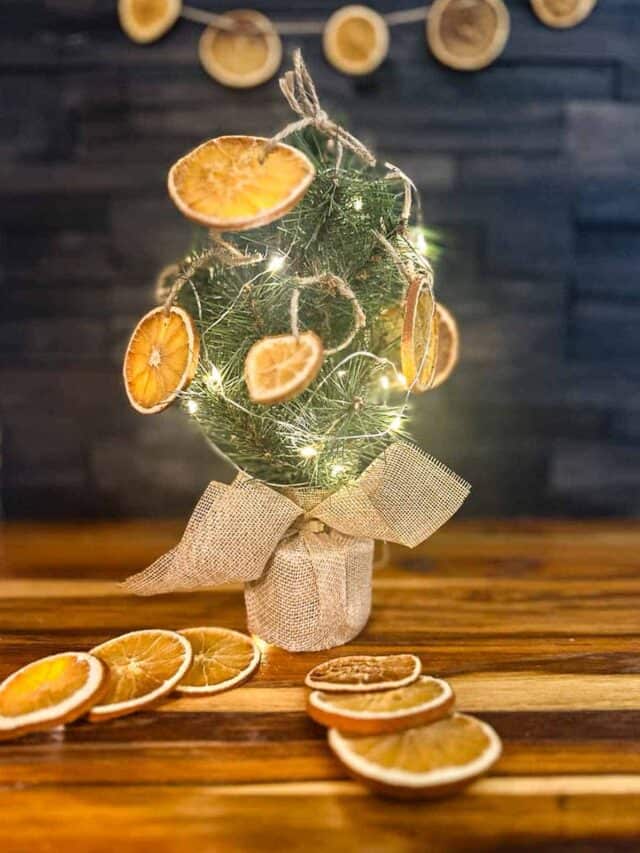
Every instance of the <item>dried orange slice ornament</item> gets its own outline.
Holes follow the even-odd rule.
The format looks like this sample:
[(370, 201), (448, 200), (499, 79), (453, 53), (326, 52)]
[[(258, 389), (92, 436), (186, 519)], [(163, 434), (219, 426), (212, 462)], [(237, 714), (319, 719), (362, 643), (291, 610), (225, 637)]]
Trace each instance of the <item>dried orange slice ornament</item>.
[(134, 41), (142, 44), (156, 41), (172, 28), (180, 15), (182, 4), (181, 0), (118, 0), (118, 13), (122, 29)]
[(402, 798), (430, 798), (442, 796), (459, 790), (487, 771), (501, 755), (501, 741), (495, 731), (487, 724), (471, 716), (456, 713), (426, 726), (409, 729), (398, 733), (374, 736), (356, 737), (343, 734), (332, 728), (328, 735), (329, 746), (350, 774), (362, 781), (370, 787), (387, 795)]
[(233, 24), (232, 29), (223, 29), (219, 27), (209, 27), (204, 30), (199, 43), (199, 58), (206, 72), (213, 78), (224, 85), (235, 88), (248, 88), (257, 86), (269, 80), (278, 70), (282, 57), (282, 48), (280, 38), (267, 17), (258, 12), (249, 10), (238, 10), (225, 13), (223, 18)]
[(415, 276), (412, 280), (407, 292), (405, 304), (401, 340), (401, 368), (408, 387), (415, 393), (422, 393), (430, 387), (434, 377), (437, 357), (438, 339), (438, 326), (435, 307), (436, 305), (428, 279), (424, 276)]
[(285, 143), (277, 143), (268, 150), (269, 139), (253, 136), (223, 136), (205, 142), (176, 162), (170, 170), (168, 180), (169, 194), (180, 211), (188, 218), (204, 226), (219, 231), (241, 231), (265, 225), (279, 218), (293, 208), (305, 194), (315, 174), (314, 166), (303, 153)]
[(387, 733), (427, 724), (443, 717), (449, 712), (455, 701), (453, 690), (447, 682), (430, 676), (423, 675), (411, 684), (393, 689), (377, 692), (339, 694), (314, 691), (309, 695), (307, 702), (307, 712), (317, 722), (325, 726), (338, 728), (342, 732), (362, 735)]
[(173, 690), (187, 672), (192, 660), (192, 650), (188, 640), (176, 632), (162, 629), (138, 630), (112, 639), (92, 649), (91, 653), (103, 661), (109, 671), (109, 682), (107, 691), (100, 703), (91, 709), (89, 718), (93, 723), (129, 714), (147, 707)]
[(238, 685), (248, 679), (260, 662), (260, 652), (256, 644), (247, 636), (234, 630), (217, 627), (201, 627), (186, 629), (178, 632), (190, 642), (193, 654), (191, 665), (177, 687), (176, 692), (186, 694), (208, 695), (224, 691)]
[(76, 652), (65, 652), (40, 659), (28, 664), (9, 676), (0, 685), (0, 740), (18, 737), (31, 732), (50, 729), (77, 719), (88, 711), (95, 702), (100, 700), (107, 688), (108, 672), (103, 663), (91, 654)]
[(199, 353), (199, 338), (192, 319), (181, 307), (173, 306), (166, 311), (162, 306), (152, 310), (142, 318), (132, 333), (125, 356), (123, 368), (124, 383), (128, 398), (134, 409), (143, 414), (154, 414), (167, 408), (180, 392), (188, 386), (196, 371)]
[(536, 15), (547, 26), (555, 28), (567, 28), (575, 26), (580, 23), (590, 15), (596, 4), (597, 0), (531, 0), (531, 4)]
[(446, 381), (456, 366), (459, 356), (459, 334), (457, 322), (451, 312), (438, 302), (436, 308), (436, 318), (438, 331), (436, 360), (433, 380), (430, 387), (432, 389), (437, 387)]
[(502, 0), (436, 0), (429, 6), (427, 18), (427, 40), (434, 55), (441, 63), (455, 69), (467, 71), (476, 70), (488, 66), (501, 54), (506, 44), (510, 30), (510, 19), (508, 10)]
[(269, 405), (285, 402), (292, 399), (308, 387), (317, 375), (322, 365), (324, 354), (322, 341), (313, 331), (306, 331), (296, 337), (292, 334), (266, 337), (256, 342), (247, 353), (244, 374), (250, 398), (254, 403)]
[(386, 690), (403, 686), (416, 681), (421, 671), (421, 660), (413, 654), (395, 654), (379, 656), (367, 655), (348, 656), (332, 659), (317, 665), (306, 675), (305, 684), (310, 688), (327, 692), (365, 692)]
[(372, 9), (362, 5), (351, 5), (342, 8), (333, 13), (326, 24), (323, 35), (323, 46), (326, 58), (337, 70), (350, 75), (364, 75), (372, 72), (385, 60), (389, 46), (389, 30), (384, 18)]

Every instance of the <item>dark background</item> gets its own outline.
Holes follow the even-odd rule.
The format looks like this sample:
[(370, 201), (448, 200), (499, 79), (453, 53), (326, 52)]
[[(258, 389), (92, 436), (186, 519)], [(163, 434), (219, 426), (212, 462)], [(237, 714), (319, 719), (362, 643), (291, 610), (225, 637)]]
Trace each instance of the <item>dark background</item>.
[[(323, 61), (319, 36), (283, 40), (286, 55), (300, 43), (326, 105), (379, 152), (411, 174), (421, 190), (427, 223), (440, 229), (448, 249), (438, 275), (438, 297), (453, 309), (462, 325), (463, 361), (449, 383), (416, 403), (416, 434), (423, 445), (474, 483), (466, 514), (631, 514), (640, 512), (640, 13), (637, 0), (602, 0), (586, 23), (570, 31), (548, 30), (532, 14), (527, 0), (511, 0), (512, 34), (502, 59), (485, 71), (466, 75), (443, 68), (428, 54), (421, 24), (393, 28), (390, 57), (372, 78), (358, 82), (340, 75)], [(184, 251), (190, 231), (165, 194), (165, 175), (170, 163), (204, 138), (230, 132), (272, 133), (290, 118), (275, 81), (246, 93), (222, 88), (205, 75), (196, 59), (200, 27), (182, 20), (160, 43), (136, 47), (119, 31), (114, 3), (101, 0), (3, 0), (1, 9), (0, 232), (0, 421), (3, 442), (2, 493), (7, 517), (74, 517), (187, 513), (207, 481), (222, 470), (202, 439), (176, 410), (145, 418), (130, 410), (121, 387), (120, 368), (124, 344), (138, 317), (152, 306), (152, 282), (157, 271)], [(260, 1), (257, 8), (278, 18), (327, 16), (339, 4)], [(219, 11), (234, 7), (208, 0), (193, 0), (193, 5)], [(414, 5), (384, 1), (373, 5), (385, 12)]]

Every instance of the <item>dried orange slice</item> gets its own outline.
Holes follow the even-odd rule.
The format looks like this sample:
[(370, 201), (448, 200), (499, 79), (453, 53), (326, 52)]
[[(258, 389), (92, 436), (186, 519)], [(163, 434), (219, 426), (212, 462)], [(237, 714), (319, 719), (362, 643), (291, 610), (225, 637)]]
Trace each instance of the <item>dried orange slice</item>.
[(182, 4), (181, 0), (118, 0), (118, 13), (122, 29), (132, 40), (138, 43), (149, 43), (158, 39), (171, 29), (180, 15)]
[(335, 727), (342, 732), (361, 735), (389, 733), (425, 724), (441, 718), (449, 712), (455, 701), (453, 690), (447, 682), (430, 676), (423, 675), (411, 684), (394, 689), (377, 692), (341, 694), (314, 691), (308, 696), (307, 711), (315, 721), (328, 727)]
[(427, 390), (433, 381), (436, 364), (438, 340), (438, 326), (435, 309), (435, 301), (427, 277), (415, 276), (407, 291), (401, 337), (401, 362), (402, 372), (409, 388), (414, 392), (421, 393)]
[(452, 372), (456, 365), (459, 357), (459, 334), (457, 322), (451, 312), (438, 302), (436, 308), (436, 317), (438, 330), (437, 335), (437, 352), (433, 379), (430, 386), (431, 390), (445, 382)]
[(199, 43), (199, 58), (206, 72), (217, 81), (227, 86), (238, 88), (248, 88), (257, 86), (269, 80), (278, 70), (282, 57), (282, 47), (280, 38), (268, 18), (259, 12), (248, 10), (237, 10), (226, 13), (223, 17), (234, 24), (233, 29), (223, 29), (219, 27), (209, 27), (204, 30)]
[(65, 652), (40, 659), (26, 665), (6, 678), (0, 685), (0, 740), (17, 737), (30, 732), (49, 729), (73, 721), (87, 712), (95, 702), (101, 698), (107, 688), (108, 672), (102, 661), (90, 654), (78, 652)]
[(189, 668), (176, 689), (178, 693), (204, 695), (217, 693), (238, 685), (250, 677), (260, 662), (260, 652), (257, 646), (248, 636), (233, 630), (217, 627), (186, 628), (178, 633), (186, 637), (192, 647), (193, 657)]
[(373, 72), (385, 59), (389, 48), (389, 30), (384, 18), (372, 9), (362, 5), (349, 5), (334, 12), (328, 20), (323, 33), (323, 46), (326, 58), (337, 70), (350, 75), (361, 75)]
[(567, 28), (575, 26), (588, 17), (595, 7), (597, 0), (531, 0), (531, 4), (535, 13), (540, 20), (548, 26), (555, 28)]
[(172, 691), (184, 676), (191, 664), (192, 653), (189, 641), (176, 632), (162, 629), (150, 629), (134, 631), (109, 640), (93, 649), (91, 653), (100, 659), (109, 669), (109, 683), (107, 691), (100, 704), (91, 709), (89, 718), (93, 723), (129, 714), (146, 707)]
[(456, 713), (428, 725), (392, 734), (358, 737), (342, 734), (336, 728), (329, 731), (328, 744), (349, 773), (374, 789), (395, 797), (423, 798), (443, 796), (464, 787), (488, 770), (501, 755), (501, 741), (495, 731), (487, 724), (471, 716)]
[(199, 338), (192, 319), (182, 308), (173, 306), (167, 311), (162, 307), (155, 308), (142, 318), (132, 333), (125, 356), (123, 368), (124, 383), (128, 398), (134, 409), (143, 414), (154, 414), (168, 407), (181, 390), (185, 389), (193, 378), (197, 367), (199, 354)]
[(247, 353), (245, 364), (245, 379), (251, 400), (256, 403), (267, 405), (285, 402), (292, 399), (307, 387), (316, 377), (322, 365), (324, 354), (322, 342), (313, 331), (302, 332), (298, 337), (291, 335), (283, 335), (266, 337), (256, 342)]
[(436, 0), (429, 7), (427, 18), (427, 39), (434, 56), (445, 65), (460, 70), (475, 70), (489, 66), (502, 52), (508, 39), (510, 28), (509, 11), (502, 0)]
[(260, 227), (277, 219), (293, 208), (302, 198), (315, 175), (315, 168), (303, 153), (285, 143), (278, 143), (266, 154), (267, 139), (253, 136), (223, 136), (205, 142), (176, 162), (169, 171), (168, 186), (170, 196), (180, 211), (188, 218), (217, 231), (240, 231)]
[(305, 684), (310, 688), (327, 692), (363, 692), (387, 690), (415, 682), (421, 671), (421, 663), (419, 658), (411, 654), (395, 654), (379, 656), (367, 655), (348, 656), (332, 659), (317, 665), (306, 675)]

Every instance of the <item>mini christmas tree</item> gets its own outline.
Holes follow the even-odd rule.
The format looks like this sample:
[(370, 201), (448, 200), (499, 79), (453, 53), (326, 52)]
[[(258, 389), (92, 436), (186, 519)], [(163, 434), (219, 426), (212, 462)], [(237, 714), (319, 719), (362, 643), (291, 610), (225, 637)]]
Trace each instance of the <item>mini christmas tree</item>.
[[(163, 306), (149, 313), (134, 333), (124, 367), (130, 401), (145, 414), (159, 411), (177, 397), (213, 446), (240, 470), (235, 486), (242, 496), (221, 541), (222, 513), (229, 514), (230, 490), (203, 497), (180, 547), (129, 584), (141, 593), (200, 586), (229, 577), (250, 581), (247, 599), (251, 628), (284, 646), (308, 648), (337, 644), (361, 628), (369, 609), (372, 537), (417, 544), (456, 510), (467, 492), (466, 484), (438, 463), (398, 440), (405, 432), (408, 397), (441, 381), (455, 359), (455, 327), (434, 300), (432, 267), (409, 237), (412, 187), (408, 178), (390, 163), (381, 168), (363, 144), (332, 121), (322, 109), (300, 53), (280, 84), (298, 119), (273, 138), (223, 137), (205, 143), (178, 162), (169, 174), (169, 191), (180, 211), (206, 228), (178, 269), (165, 278)], [(245, 498), (259, 493), (267, 504), (254, 500), (257, 514), (277, 515), (277, 537), (248, 573), (237, 569), (237, 546), (245, 538), (256, 539)], [(334, 601), (334, 613), (318, 585), (318, 565), (332, 548), (338, 551), (344, 574), (340, 582), (361, 590), (357, 617), (337, 627), (353, 600)], [(296, 551), (286, 558), (296, 583), (277, 582), (274, 566), (293, 536)], [(230, 552), (226, 574), (208, 564), (221, 561), (221, 550)], [(291, 630), (293, 609), (305, 630)], [(294, 598), (288, 615), (281, 601)], [(439, 330), (447, 339), (438, 348)]]

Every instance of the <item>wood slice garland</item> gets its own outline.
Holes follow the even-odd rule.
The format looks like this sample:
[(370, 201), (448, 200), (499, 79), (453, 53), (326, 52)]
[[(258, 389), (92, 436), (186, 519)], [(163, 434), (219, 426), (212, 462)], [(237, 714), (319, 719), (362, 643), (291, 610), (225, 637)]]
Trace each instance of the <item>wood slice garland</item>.
[(209, 27), (204, 30), (199, 42), (199, 56), (202, 66), (209, 75), (217, 81), (232, 88), (249, 88), (258, 86), (272, 78), (279, 68), (282, 58), (282, 45), (279, 35), (267, 17), (258, 12), (250, 10), (236, 10), (225, 14), (224, 18), (234, 22), (234, 27), (228, 30), (217, 27)]
[(145, 44), (153, 42), (159, 39), (173, 27), (180, 15), (182, 6), (181, 0), (118, 0), (118, 14), (122, 28), (129, 38), (139, 44)]
[(455, 69), (468, 71), (481, 69), (491, 64), (502, 52), (508, 39), (510, 28), (509, 14), (503, 0), (435, 0), (427, 15), (427, 40), (434, 55), (443, 64)]
[(387, 24), (383, 17), (369, 7), (361, 5), (350, 5), (337, 10), (329, 19), (323, 32), (323, 49), (328, 62), (338, 70), (346, 74), (357, 76), (371, 73), (383, 62), (387, 55), (389, 47), (389, 32)]
[(539, 19), (546, 25), (553, 28), (568, 28), (576, 26), (588, 17), (595, 7), (597, 0), (530, 0), (533, 10)]

